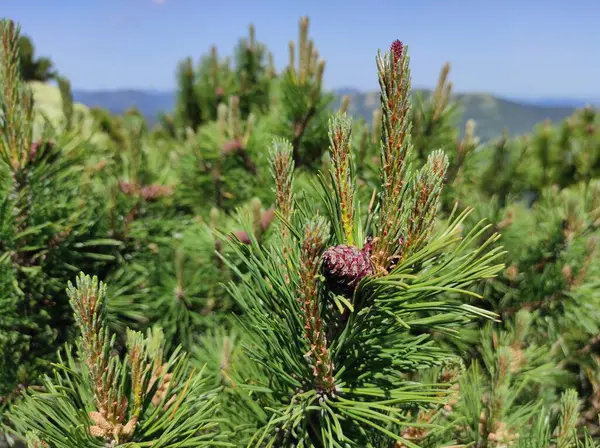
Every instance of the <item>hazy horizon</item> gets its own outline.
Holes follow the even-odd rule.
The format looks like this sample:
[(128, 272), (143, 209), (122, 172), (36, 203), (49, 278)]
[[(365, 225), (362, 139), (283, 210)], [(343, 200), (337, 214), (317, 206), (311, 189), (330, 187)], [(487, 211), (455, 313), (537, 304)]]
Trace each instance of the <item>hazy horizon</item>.
[(327, 63), (324, 84), (329, 89), (351, 88), (361, 91), (377, 90), (375, 55), (397, 37), (409, 45), (413, 74), (413, 85), (417, 88), (433, 88), (441, 67), (448, 60), (452, 65), (451, 78), (457, 92), (487, 93), (507, 98), (555, 98), (600, 99), (600, 63), (597, 46), (600, 41), (600, 29), (594, 24), (594, 17), (600, 17), (600, 3), (589, 0), (571, 2), (531, 0), (527, 3), (508, 0), (500, 4), (485, 4), (472, 0), (458, 0), (451, 5), (440, 0), (406, 1), (403, 6), (390, 0), (369, 4), (364, 2), (335, 0), (320, 4), (314, 0), (285, 4), (271, 0), (253, 2), (227, 1), (203, 5), (193, 0), (115, 0), (80, 2), (73, 0), (20, 0), (4, 6), (3, 15), (20, 23), (23, 33), (32, 37), (38, 56), (50, 56), (60, 72), (71, 80), (74, 89), (82, 91), (115, 90), (152, 90), (165, 93), (174, 90), (176, 63), (188, 55), (197, 60), (216, 43), (221, 55), (230, 56), (239, 38), (246, 36), (248, 23), (254, 23), (258, 40), (266, 44), (273, 53), (279, 71), (288, 61), (287, 47), (290, 39), (297, 40), (299, 17), (306, 15), (311, 19), (310, 34)]
[[(594, 101), (594, 104), (600, 101), (599, 97), (587, 95), (574, 96), (566, 95), (529, 95), (507, 96), (490, 92), (464, 91), (453, 90), (453, 94), (490, 95), (507, 100), (537, 101), (541, 100), (558, 101), (562, 100), (569, 101)], [(152, 88), (141, 88), (133, 86), (121, 86), (123, 87), (105, 88), (74, 88), (73, 92), (84, 93), (125, 92), (141, 92), (149, 94), (165, 95), (167, 94), (171, 95), (176, 93), (176, 86), (169, 88), (162, 89)], [(338, 92), (342, 92), (349, 91), (357, 93), (372, 93), (377, 91), (377, 89), (363, 90), (357, 88), (341, 86), (330, 88), (331, 91)], [(413, 89), (420, 90), (432, 90), (434, 86), (417, 86), (413, 85)]]

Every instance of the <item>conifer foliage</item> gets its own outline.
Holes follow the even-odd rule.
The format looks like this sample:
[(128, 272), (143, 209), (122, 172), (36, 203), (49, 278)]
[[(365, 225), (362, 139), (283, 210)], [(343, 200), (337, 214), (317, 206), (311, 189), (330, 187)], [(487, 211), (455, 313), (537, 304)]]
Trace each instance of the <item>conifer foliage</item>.
[(56, 73), (53, 66), (53, 61), (47, 57), (36, 57), (34, 44), (29, 36), (21, 35), (19, 38), (19, 52), (21, 56), (19, 64), (21, 77), (26, 81), (47, 81), (55, 77)]
[(11, 448), (163, 447), (400, 448), (599, 448), (600, 435), (600, 276), (597, 243), (600, 233), (600, 113), (588, 107), (557, 126), (543, 122), (527, 135), (480, 142), (475, 121), (469, 119), (462, 135), (455, 125), (459, 111), (446, 64), (431, 96), (411, 96), (409, 49), (399, 40), (375, 58), (380, 102), (369, 124), (350, 118), (351, 98), (346, 97), (335, 114), (329, 108), (333, 97), (322, 88), (325, 63), (309, 36), (309, 19), (300, 18), (298, 42), (290, 42), (288, 66), (277, 74), (271, 53), (259, 40), (252, 24), (229, 60), (214, 47), (197, 63), (189, 57), (177, 69), (179, 94), (174, 114), (164, 114), (153, 129), (135, 107), (118, 117), (98, 108), (87, 114), (73, 100), (69, 80), (58, 76), (63, 116), (52, 125), (37, 113), (30, 90), (20, 75), (18, 26), (3, 20), (0, 65), (0, 394), (0, 446), (5, 439)]
[(11, 410), (9, 417), (17, 432), (26, 436), (30, 446), (49, 446), (65, 448), (80, 447), (133, 446), (196, 447), (210, 446), (215, 438), (215, 398), (208, 388), (202, 372), (194, 372), (189, 366), (185, 356), (177, 352), (171, 356), (164, 356), (164, 336), (161, 330), (149, 331), (147, 335), (130, 331), (127, 335), (127, 354), (123, 360), (111, 353), (114, 342), (106, 327), (106, 286), (94, 278), (80, 274), (75, 285), (69, 284), (68, 292), (77, 325), (81, 334), (77, 343), (77, 358), (68, 349), (53, 375), (45, 377), (42, 386), (45, 393), (27, 392), (20, 403)]
[(19, 75), (19, 28), (11, 21), (3, 21), (0, 60), (0, 190), (2, 194), (0, 201), (0, 307), (2, 311), (0, 330), (0, 402), (9, 402), (18, 388), (29, 383), (36, 375), (43, 364), (53, 358), (57, 348), (69, 338), (71, 323), (68, 311), (68, 301), (63, 292), (65, 283), (82, 267), (99, 271), (113, 259), (112, 249), (120, 243), (108, 238), (102, 219), (106, 211), (83, 174), (86, 145), (82, 137), (73, 133), (56, 131), (49, 126), (44, 127), (40, 135), (34, 135), (34, 105), (32, 93)]
[[(323, 215), (300, 198), (290, 198), (288, 191), (289, 174), (284, 168), (292, 165), (293, 145), (285, 141), (273, 142), (275, 177), (281, 225), (288, 229), (279, 243), (263, 248), (254, 241), (249, 250), (236, 251), (248, 272), (241, 284), (229, 287), (245, 313), (248, 355), (264, 369), (266, 380), (254, 394), (270, 415), (247, 446), (387, 446), (397, 440), (415, 447), (401, 436), (401, 428), (410, 422), (407, 412), (423, 406), (437, 407), (449, 393), (444, 385), (423, 383), (411, 375), (418, 370), (444, 365), (454, 357), (433, 341), (432, 333), (456, 333), (465, 324), (480, 317), (491, 318), (493, 314), (467, 304), (462, 295), (470, 284), (495, 275), (502, 267), (494, 262), (501, 253), (497, 250), (486, 252), (469, 244), (482, 228), (461, 239), (457, 231), (466, 214), (459, 214), (437, 232), (433, 230), (440, 191), (447, 163), (442, 152), (435, 152), (421, 170), (411, 171), (406, 161), (411, 149), (408, 131), (410, 74), (408, 50), (397, 41), (388, 52), (377, 56), (383, 107), (382, 161), (380, 199), (376, 211), (364, 216), (354, 194), (356, 187), (350, 141), (350, 119), (344, 114), (336, 115), (329, 124), (331, 171), (321, 178)], [(323, 278), (337, 277), (335, 290)]]
[(292, 144), (294, 161), (297, 166), (313, 167), (320, 159), (326, 146), (326, 119), (329, 114), (327, 107), (331, 102), (332, 98), (329, 94), (323, 93), (322, 84), (325, 67), (325, 61), (321, 59), (313, 40), (309, 38), (309, 20), (307, 16), (300, 19), (298, 44), (289, 41), (289, 62), (281, 80), (280, 115), (278, 134), (290, 140)]

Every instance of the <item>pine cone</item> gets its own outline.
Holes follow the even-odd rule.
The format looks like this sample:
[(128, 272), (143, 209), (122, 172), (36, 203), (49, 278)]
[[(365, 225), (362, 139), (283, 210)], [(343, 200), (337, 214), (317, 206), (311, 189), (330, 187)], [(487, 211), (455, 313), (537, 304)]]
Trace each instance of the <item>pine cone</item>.
[(323, 255), (323, 274), (331, 291), (337, 294), (346, 295), (352, 294), (357, 284), (366, 276), (373, 274), (374, 270), (369, 255), (369, 244), (362, 251), (355, 246), (339, 245), (334, 247), (327, 249)]

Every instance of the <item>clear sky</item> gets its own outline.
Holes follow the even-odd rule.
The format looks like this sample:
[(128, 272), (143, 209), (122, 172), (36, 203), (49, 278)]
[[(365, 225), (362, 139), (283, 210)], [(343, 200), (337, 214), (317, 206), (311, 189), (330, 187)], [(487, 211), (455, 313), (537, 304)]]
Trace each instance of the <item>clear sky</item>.
[(138, 88), (166, 90), (174, 87), (176, 63), (183, 58), (191, 55), (197, 60), (215, 43), (222, 54), (231, 54), (237, 40), (246, 34), (248, 23), (255, 23), (258, 38), (273, 51), (278, 69), (286, 65), (288, 40), (297, 39), (299, 18), (304, 15), (311, 17), (310, 33), (326, 62), (325, 85), (329, 88), (351, 87), (366, 90), (376, 89), (375, 55), (378, 48), (385, 48), (397, 37), (409, 46), (413, 71), (413, 86), (433, 87), (443, 62), (452, 63), (451, 78), (458, 91), (488, 92), (506, 96), (563, 96), (600, 98), (600, 0), (299, 0), (211, 0), (0, 0), (0, 14), (20, 22), (24, 33), (32, 36), (38, 54), (51, 56), (60, 72), (71, 79), (74, 89)]

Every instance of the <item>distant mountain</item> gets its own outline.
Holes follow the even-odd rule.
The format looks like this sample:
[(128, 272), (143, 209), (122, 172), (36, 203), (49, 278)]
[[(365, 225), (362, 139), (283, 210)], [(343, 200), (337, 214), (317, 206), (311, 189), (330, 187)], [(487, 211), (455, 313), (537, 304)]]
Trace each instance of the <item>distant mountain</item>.
[(582, 108), (589, 105), (594, 106), (600, 106), (600, 98), (588, 98), (590, 99), (574, 98), (565, 97), (563, 98), (512, 98), (510, 99), (519, 103), (527, 104), (546, 107), (565, 107)]
[(140, 110), (151, 124), (155, 123), (157, 117), (160, 113), (169, 112), (173, 110), (175, 106), (175, 93), (171, 91), (155, 91), (127, 89), (128, 90), (92, 91), (74, 90), (73, 95), (74, 101), (84, 104), (89, 107), (101, 107), (109, 111), (114, 114), (122, 114), (129, 108), (133, 106)]
[[(503, 129), (507, 129), (510, 134), (514, 135), (529, 132), (536, 124), (548, 119), (553, 122), (559, 122), (572, 114), (577, 106), (545, 106), (513, 101), (487, 94), (462, 93), (454, 96), (459, 105), (462, 112), (462, 120), (457, 125), (463, 129), (467, 119), (474, 119), (477, 124), (477, 135), (485, 141), (502, 135)], [(373, 111), (378, 106), (379, 98), (379, 93), (375, 92), (369, 93), (354, 93), (350, 92), (341, 94), (350, 96), (349, 113), (355, 117), (362, 116), (370, 123)], [(426, 90), (417, 90), (426, 96), (431, 93)], [(339, 107), (341, 99), (338, 97), (334, 106)]]
[[(574, 109), (585, 105), (586, 101), (555, 98), (519, 100), (504, 99), (490, 94), (456, 94), (456, 100), (460, 103), (464, 118), (457, 125), (463, 128), (468, 119), (474, 119), (477, 123), (477, 134), (484, 140), (500, 136), (504, 128), (512, 134), (520, 134), (528, 132), (538, 123), (548, 119), (554, 122), (560, 121), (571, 115)], [(150, 91), (129, 89), (127, 90), (101, 91), (85, 91), (77, 90), (73, 92), (74, 100), (89, 107), (99, 106), (119, 115), (132, 106), (138, 108), (147, 118), (150, 124), (154, 124), (159, 113), (173, 111), (175, 104), (175, 92)], [(356, 117), (363, 117), (370, 122), (374, 108), (378, 107), (379, 95), (375, 92), (366, 93), (352, 88), (345, 88), (334, 91), (337, 97), (333, 107), (338, 109), (342, 95), (349, 95), (351, 99), (349, 112)], [(429, 91), (421, 91), (427, 95)]]

